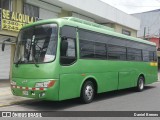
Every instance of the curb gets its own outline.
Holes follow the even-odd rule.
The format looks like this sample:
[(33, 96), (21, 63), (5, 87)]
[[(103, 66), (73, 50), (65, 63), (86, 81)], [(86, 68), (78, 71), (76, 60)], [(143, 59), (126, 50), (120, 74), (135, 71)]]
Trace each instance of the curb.
[(9, 106), (13, 105), (17, 105), (31, 103), (36, 102), (41, 100), (30, 99), (32, 100), (28, 100), (16, 101), (12, 102), (7, 104), (8, 103), (0, 105), (0, 108)]

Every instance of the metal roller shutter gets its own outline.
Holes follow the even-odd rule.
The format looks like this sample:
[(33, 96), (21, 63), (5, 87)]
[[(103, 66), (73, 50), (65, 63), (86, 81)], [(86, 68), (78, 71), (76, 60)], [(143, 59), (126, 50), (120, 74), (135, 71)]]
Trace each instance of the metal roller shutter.
[[(5, 51), (3, 53), (0, 48), (0, 80), (5, 79), (9, 79), (10, 66), (10, 62), (11, 50), (11, 46), (10, 45), (6, 45), (5, 47)], [(0, 43), (0, 47), (1, 49), (1, 45)]]

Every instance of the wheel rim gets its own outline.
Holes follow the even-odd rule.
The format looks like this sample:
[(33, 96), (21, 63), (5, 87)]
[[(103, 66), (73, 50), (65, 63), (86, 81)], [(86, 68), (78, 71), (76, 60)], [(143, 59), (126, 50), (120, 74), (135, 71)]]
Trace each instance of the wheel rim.
[(139, 82), (139, 88), (142, 90), (144, 88), (144, 84), (143, 79), (140, 79)]
[(93, 87), (91, 85), (87, 85), (85, 91), (85, 95), (87, 99), (87, 100), (91, 100), (93, 96)]

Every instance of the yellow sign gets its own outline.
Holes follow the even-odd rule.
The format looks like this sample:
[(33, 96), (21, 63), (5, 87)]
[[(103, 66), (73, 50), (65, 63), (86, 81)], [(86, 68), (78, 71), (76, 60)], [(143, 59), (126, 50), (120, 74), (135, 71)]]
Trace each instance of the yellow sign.
[(150, 66), (158, 66), (158, 63), (156, 62), (150, 62)]
[(11, 12), (8, 10), (2, 9), (2, 17), (1, 21), (2, 25), (2, 30), (8, 30), (18, 32), (21, 28), (27, 24), (32, 23), (36, 21), (36, 18), (35, 17), (31, 17), (27, 15), (21, 14), (22, 13)]

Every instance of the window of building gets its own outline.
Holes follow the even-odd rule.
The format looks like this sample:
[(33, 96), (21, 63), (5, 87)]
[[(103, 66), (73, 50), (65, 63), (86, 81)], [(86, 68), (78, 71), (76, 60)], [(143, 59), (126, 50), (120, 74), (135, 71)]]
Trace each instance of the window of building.
[(124, 34), (130, 36), (131, 36), (131, 32), (127, 30), (123, 29), (122, 30), (122, 34)]
[(12, 8), (12, 5), (11, 4), (12, 0), (0, 0), (0, 8), (7, 9), (5, 10), (10, 10), (11, 12)]
[(26, 3), (24, 3), (24, 14), (28, 15), (32, 17), (36, 17), (39, 18), (39, 7)]

